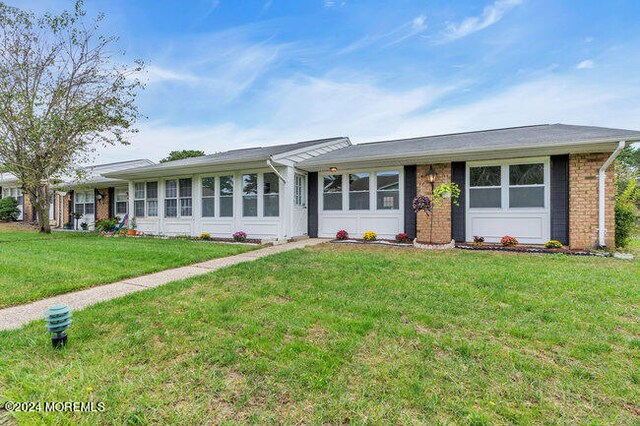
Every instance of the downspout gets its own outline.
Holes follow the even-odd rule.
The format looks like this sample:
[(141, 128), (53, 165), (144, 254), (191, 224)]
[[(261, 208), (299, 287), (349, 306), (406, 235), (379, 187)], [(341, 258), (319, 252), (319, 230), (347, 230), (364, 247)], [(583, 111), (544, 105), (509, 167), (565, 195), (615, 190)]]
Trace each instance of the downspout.
[(599, 246), (603, 247), (606, 245), (605, 238), (607, 232), (605, 222), (605, 182), (606, 178), (605, 173), (608, 168), (626, 146), (626, 141), (619, 141), (618, 146), (611, 155), (605, 162), (599, 170), (598, 176), (599, 186), (599, 207), (598, 238), (598, 242)]
[(280, 172), (276, 169), (272, 162), (271, 158), (267, 159), (267, 164), (285, 185), (287, 183), (286, 179), (282, 176)]

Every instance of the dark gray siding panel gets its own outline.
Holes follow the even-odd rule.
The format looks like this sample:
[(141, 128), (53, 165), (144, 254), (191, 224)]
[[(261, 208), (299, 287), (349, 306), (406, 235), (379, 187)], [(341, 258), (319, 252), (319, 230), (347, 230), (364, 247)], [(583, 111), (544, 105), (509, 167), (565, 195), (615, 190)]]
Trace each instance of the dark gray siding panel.
[(466, 191), (465, 187), (466, 183), (466, 162), (454, 162), (451, 164), (452, 170), (452, 182), (457, 184), (461, 193), (457, 203), (460, 205), (452, 205), (451, 214), (451, 227), (452, 239), (458, 242), (466, 242), (466, 213), (466, 202), (465, 195)]
[(318, 172), (310, 172), (308, 175), (308, 207), (308, 236), (315, 239), (318, 235)]
[(115, 191), (114, 187), (109, 187), (108, 190), (108, 194), (109, 204), (108, 208), (109, 214), (109, 218), (115, 217), (114, 211), (115, 199)]
[(551, 182), (550, 183), (550, 229), (551, 239), (557, 240), (566, 245), (569, 244), (569, 155), (559, 155), (555, 156), (551, 156), (550, 167)]
[(404, 166), (404, 222), (405, 234), (406, 232), (411, 239), (416, 238), (417, 231), (416, 214), (413, 210), (412, 205), (413, 200), (416, 196), (417, 184), (416, 169), (418, 168), (414, 165)]

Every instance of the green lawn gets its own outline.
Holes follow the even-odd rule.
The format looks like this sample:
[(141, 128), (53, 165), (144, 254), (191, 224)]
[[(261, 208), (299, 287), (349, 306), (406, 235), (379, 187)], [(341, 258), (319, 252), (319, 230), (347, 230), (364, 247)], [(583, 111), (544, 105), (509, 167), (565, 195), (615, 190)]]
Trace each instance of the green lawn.
[(104, 413), (9, 413), (22, 424), (167, 424), (192, 425), (228, 423), (403, 424), (634, 424), (640, 413), (640, 305), (640, 262), (597, 258), (454, 251), (437, 253), (398, 248), (325, 245), (316, 248), (287, 252), (93, 306), (75, 314), (67, 349), (54, 351), (40, 321), (15, 332), (0, 332), (0, 401), (104, 401)]
[(23, 303), (89, 287), (209, 259), (233, 255), (251, 249), (251, 246), (247, 246), (176, 240), (165, 240), (145, 238), (107, 238), (91, 233), (75, 233), (55, 232), (50, 235), (41, 235), (35, 232), (18, 232), (0, 232), (0, 308)]

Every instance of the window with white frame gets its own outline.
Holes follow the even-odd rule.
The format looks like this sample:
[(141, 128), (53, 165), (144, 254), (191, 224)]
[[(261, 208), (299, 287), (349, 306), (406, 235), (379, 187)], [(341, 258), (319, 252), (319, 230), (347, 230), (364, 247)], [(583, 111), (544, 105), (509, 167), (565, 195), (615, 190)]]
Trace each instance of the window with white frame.
[(306, 207), (306, 176), (302, 174), (296, 173), (294, 177), (294, 202), (296, 206), (301, 207)]
[(279, 216), (279, 177), (274, 173), (264, 173), (263, 178), (263, 215), (266, 217), (275, 217)]
[(178, 201), (177, 180), (173, 179), (165, 180), (165, 217), (177, 217), (177, 205)]
[(95, 195), (93, 191), (79, 191), (75, 193), (75, 212), (84, 215), (93, 215), (95, 212)]
[(369, 210), (370, 206), (369, 189), (369, 173), (353, 173), (349, 175), (349, 210)]
[(128, 193), (126, 188), (119, 188), (114, 190), (115, 202), (115, 214), (118, 216), (123, 216), (127, 214), (128, 210)]
[(145, 217), (145, 193), (146, 195), (145, 186), (145, 182), (136, 182), (134, 185), (134, 217)]
[(183, 179), (179, 179), (179, 185), (180, 207), (180, 217), (187, 217), (192, 216), (192, 178), (185, 178)]
[(502, 208), (502, 175), (501, 166), (486, 166), (470, 167), (469, 172), (469, 208)]
[(376, 194), (377, 202), (377, 209), (380, 210), (399, 209), (400, 191), (400, 175), (399, 171), (385, 171), (376, 173), (376, 184), (377, 190)]
[(258, 215), (258, 174), (247, 174), (242, 176), (243, 206), (243, 217), (254, 217)]
[(215, 177), (206, 177), (202, 179), (202, 217), (215, 217)]
[(158, 217), (158, 182), (146, 182), (146, 197), (147, 217)]
[(21, 189), (16, 187), (12, 188), (4, 188), (3, 191), (3, 197), (11, 197), (15, 199), (18, 203), (20, 205), (22, 205), (23, 201), (23, 194)]
[(545, 208), (545, 202), (544, 163), (533, 163), (531, 164), (515, 164), (509, 165), (509, 208)]
[(323, 210), (342, 210), (342, 175), (325, 175), (323, 178)]
[(534, 162), (530, 163), (506, 163), (499, 165), (473, 166), (469, 167), (469, 208), (508, 209), (537, 208), (544, 208), (546, 195), (545, 176), (545, 164), (541, 162)]
[(219, 189), (220, 187), (219, 196), (219, 217), (233, 217), (233, 207), (234, 185), (234, 176), (221, 176), (219, 179)]

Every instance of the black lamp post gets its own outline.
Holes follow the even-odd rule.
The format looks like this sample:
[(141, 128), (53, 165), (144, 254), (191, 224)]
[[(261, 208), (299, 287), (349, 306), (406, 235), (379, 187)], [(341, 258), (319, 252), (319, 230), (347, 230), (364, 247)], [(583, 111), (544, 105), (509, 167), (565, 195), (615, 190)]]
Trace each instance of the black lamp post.
[(437, 174), (435, 170), (431, 164), (426, 175), (426, 177), (430, 184), (431, 184), (432, 194), (433, 195), (434, 186), (437, 176)]

